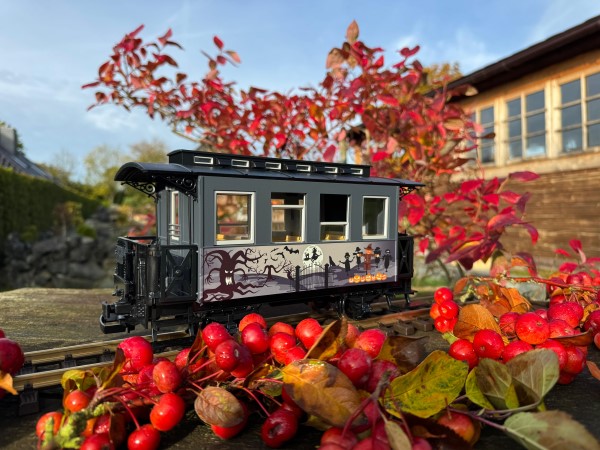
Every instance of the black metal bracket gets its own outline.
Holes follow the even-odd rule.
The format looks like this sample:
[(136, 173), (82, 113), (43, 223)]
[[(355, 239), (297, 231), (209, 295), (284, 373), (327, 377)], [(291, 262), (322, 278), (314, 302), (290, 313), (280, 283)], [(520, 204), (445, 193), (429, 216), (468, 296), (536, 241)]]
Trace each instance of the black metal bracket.
[(143, 182), (128, 180), (123, 182), (122, 184), (128, 185), (151, 197), (156, 201), (158, 197), (158, 192), (168, 186), (182, 192), (195, 198), (197, 198), (197, 183), (194, 178), (181, 176), (161, 176), (153, 175), (153, 181), (143, 181)]

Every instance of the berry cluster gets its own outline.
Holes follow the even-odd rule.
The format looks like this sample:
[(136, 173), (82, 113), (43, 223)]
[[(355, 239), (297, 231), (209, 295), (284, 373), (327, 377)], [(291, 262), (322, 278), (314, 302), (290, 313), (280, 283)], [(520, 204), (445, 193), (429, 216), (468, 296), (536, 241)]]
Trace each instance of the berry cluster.
[[(482, 357), (507, 362), (519, 354), (537, 348), (544, 348), (554, 351), (558, 357), (560, 373), (559, 383), (568, 384), (584, 369), (587, 355), (587, 346), (574, 343), (564, 339), (588, 331), (593, 335), (595, 344), (600, 348), (600, 303), (597, 299), (584, 307), (577, 299), (568, 299), (562, 290), (550, 290), (549, 309), (540, 309), (523, 313), (507, 312), (498, 317), (500, 332), (490, 329), (482, 329), (475, 332), (472, 339), (457, 339), (452, 342), (449, 349), (449, 354), (456, 359), (468, 362), (470, 370), (476, 366)], [(451, 332), (456, 324), (459, 308), (453, 300), (452, 291), (445, 286), (436, 290), (430, 314), (434, 321), (435, 328), (442, 333)]]
[(458, 319), (459, 308), (458, 304), (454, 301), (454, 294), (448, 287), (440, 287), (434, 293), (434, 302), (431, 307), (430, 312), (430, 316), (434, 321), (434, 327), (441, 333), (451, 332), (454, 328)]
[[(250, 313), (239, 322), (237, 334), (233, 335), (219, 322), (210, 323), (201, 330), (193, 346), (182, 350), (171, 360), (154, 355), (151, 344), (142, 337), (128, 337), (118, 346), (123, 354), (123, 361), (116, 359), (112, 383), (98, 383), (95, 377), (77, 376), (77, 383), (67, 383), (63, 403), (63, 410), (45, 413), (37, 422), (36, 433), (43, 448), (58, 448), (66, 441), (78, 440), (81, 449), (88, 450), (100, 448), (113, 449), (125, 444), (132, 450), (151, 450), (159, 447), (161, 434), (174, 428), (183, 418), (187, 409), (193, 404), (200, 418), (209, 424), (215, 435), (223, 439), (231, 439), (245, 428), (251, 413), (264, 417), (260, 435), (267, 446), (278, 448), (294, 437), (301, 422), (308, 417), (284, 388), (277, 398), (245, 387), (252, 374), (260, 367), (282, 367), (304, 358), (325, 330), (315, 318), (304, 319), (295, 327), (279, 321), (268, 328), (265, 320), (260, 314)], [(354, 325), (348, 323), (337, 353), (327, 361), (348, 378), (355, 387), (374, 398), (357, 411), (346, 430), (335, 427), (323, 435), (322, 448), (389, 448), (382, 418), (386, 415), (376, 400), (382, 379), (390, 381), (401, 373), (393, 362), (377, 358), (387, 338), (386, 333), (378, 329), (361, 331)], [(198, 397), (210, 389), (227, 390), (228, 385), (235, 394), (232, 406), (239, 407), (239, 418), (227, 424), (210, 423), (210, 411), (199, 411)], [(415, 438), (415, 448), (427, 448), (427, 440)], [(222, 400), (213, 397), (214, 402), (210, 407)]]

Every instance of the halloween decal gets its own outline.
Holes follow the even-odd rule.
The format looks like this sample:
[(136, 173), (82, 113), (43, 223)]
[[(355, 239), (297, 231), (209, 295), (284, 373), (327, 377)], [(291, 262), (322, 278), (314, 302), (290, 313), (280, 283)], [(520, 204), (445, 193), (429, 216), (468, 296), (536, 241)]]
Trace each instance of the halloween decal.
[(225, 301), (250, 296), (269, 295), (359, 284), (396, 281), (397, 268), (395, 242), (391, 241), (303, 244), (290, 244), (241, 248), (212, 247), (204, 249), (202, 256), (202, 281), (200, 299), (201, 303)]

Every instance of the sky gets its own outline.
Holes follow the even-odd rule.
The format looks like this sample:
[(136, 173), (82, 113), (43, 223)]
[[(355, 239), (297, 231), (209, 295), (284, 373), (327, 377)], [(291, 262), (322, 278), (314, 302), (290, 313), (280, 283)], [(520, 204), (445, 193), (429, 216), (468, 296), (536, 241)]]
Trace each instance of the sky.
[(140, 35), (145, 41), (155, 40), (170, 28), (174, 33), (172, 39), (184, 47), (183, 51), (169, 50), (189, 79), (201, 79), (208, 68), (201, 50), (214, 54), (213, 36), (218, 35), (227, 48), (238, 52), (243, 64), (223, 71), (224, 78), (236, 82), (241, 88), (252, 86), (285, 92), (298, 87), (317, 84), (325, 75), (325, 60), (330, 49), (343, 43), (347, 26), (355, 19), (360, 27), (360, 37), (368, 46), (385, 48), (387, 63), (397, 62), (394, 52), (404, 47), (421, 46), (417, 59), (424, 65), (456, 61), (465, 75), (583, 22), (600, 14), (600, 0), (412, 0), (307, 0), (303, 1), (269, 0), (140, 0), (66, 1), (0, 0), (0, 120), (17, 129), (26, 154), (33, 162), (53, 164), (67, 156), (76, 164), (76, 176), (82, 176), (82, 159), (98, 146), (106, 145), (127, 153), (132, 144), (159, 138), (169, 149), (194, 148), (194, 144), (172, 133), (166, 124), (139, 111), (130, 113), (111, 104), (87, 110), (94, 101), (94, 90), (80, 87), (95, 80), (99, 66), (108, 59), (112, 48), (126, 34), (143, 24), (145, 28)]

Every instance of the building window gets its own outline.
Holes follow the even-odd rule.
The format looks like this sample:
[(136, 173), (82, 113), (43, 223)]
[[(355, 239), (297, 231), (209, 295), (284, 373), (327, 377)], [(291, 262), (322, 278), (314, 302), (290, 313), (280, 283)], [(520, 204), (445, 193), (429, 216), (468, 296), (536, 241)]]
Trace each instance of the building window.
[(217, 244), (230, 243), (234, 240), (236, 244), (248, 243), (252, 243), (253, 223), (253, 194), (249, 193), (229, 192), (217, 192), (215, 201), (216, 207), (216, 239)]
[(586, 129), (587, 133), (587, 146), (590, 147), (600, 146), (600, 72), (586, 77), (586, 113), (587, 125)]
[(347, 240), (348, 236), (348, 203), (349, 196), (337, 194), (320, 194), (320, 239), (324, 241), (335, 240)]
[(386, 238), (387, 234), (386, 230), (388, 211), (387, 205), (388, 201), (388, 197), (363, 197), (363, 212), (362, 235), (363, 238)]
[(304, 194), (286, 193), (272, 193), (271, 198), (272, 220), (272, 242), (299, 242), (304, 241), (303, 233), (305, 196)]
[[(494, 106), (480, 110), (479, 117), (479, 122), (483, 128), (483, 137), (495, 133), (494, 124)], [(481, 139), (479, 146), (479, 155), (481, 163), (492, 163), (495, 159), (495, 149), (494, 138), (489, 138), (487, 139)]]
[(545, 100), (543, 89), (528, 95), (507, 101), (507, 130), (509, 155), (510, 159), (518, 159), (546, 155), (546, 149)]
[(582, 131), (581, 85), (581, 80), (575, 80), (570, 82), (560, 85), (561, 104), (560, 108), (561, 114), (561, 123), (562, 151), (566, 153), (582, 150), (583, 146)]
[(180, 205), (180, 192), (175, 190), (169, 190), (169, 203), (168, 234), (169, 238), (173, 241), (179, 241), (180, 237), (180, 215), (179, 211)]

